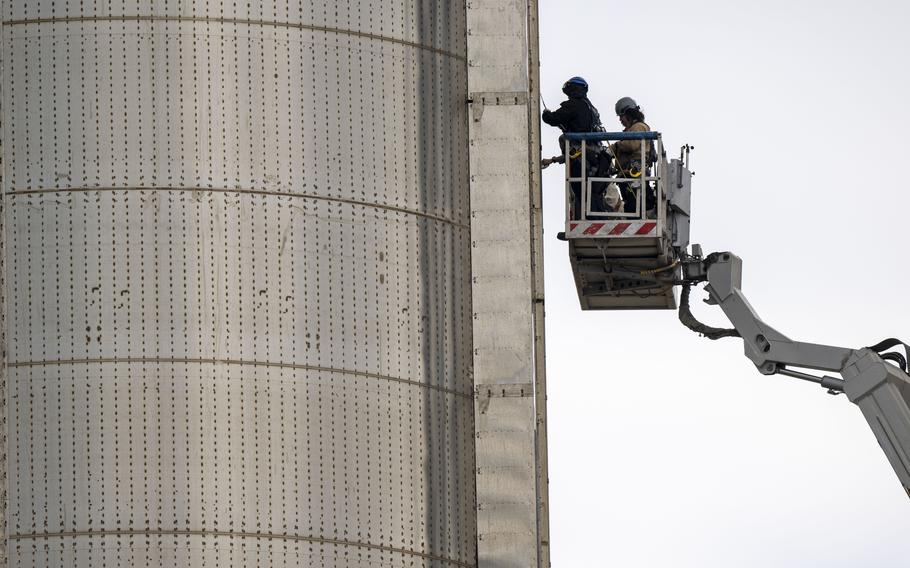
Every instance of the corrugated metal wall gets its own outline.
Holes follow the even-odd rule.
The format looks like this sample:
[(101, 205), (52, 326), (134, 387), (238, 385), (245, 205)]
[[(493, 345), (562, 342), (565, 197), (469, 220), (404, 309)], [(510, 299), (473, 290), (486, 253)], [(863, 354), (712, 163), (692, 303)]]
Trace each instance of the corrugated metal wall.
[(267, 0), (261, 3), (211, 0), (3, 0), (2, 140), (7, 404), (6, 408), (9, 566), (161, 567), (318, 566), (473, 566), (476, 562), (465, 16), (464, 1), (398, 0)]

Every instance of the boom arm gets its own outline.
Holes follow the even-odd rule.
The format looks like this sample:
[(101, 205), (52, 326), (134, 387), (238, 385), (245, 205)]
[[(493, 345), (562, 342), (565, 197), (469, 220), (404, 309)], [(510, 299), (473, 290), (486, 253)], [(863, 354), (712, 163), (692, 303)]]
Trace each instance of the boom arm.
[[(741, 289), (742, 260), (732, 253), (716, 253), (703, 260), (697, 254), (683, 261), (684, 283), (688, 285), (707, 280), (708, 303), (720, 306), (743, 340), (746, 355), (764, 375), (781, 374), (818, 383), (833, 394), (845, 392), (849, 400), (859, 406), (904, 488), (910, 497), (910, 377), (904, 370), (886, 362), (879, 353), (870, 348), (852, 349), (793, 341), (762, 321), (746, 299)], [(790, 367), (835, 372), (843, 377), (817, 376), (790, 369)]]

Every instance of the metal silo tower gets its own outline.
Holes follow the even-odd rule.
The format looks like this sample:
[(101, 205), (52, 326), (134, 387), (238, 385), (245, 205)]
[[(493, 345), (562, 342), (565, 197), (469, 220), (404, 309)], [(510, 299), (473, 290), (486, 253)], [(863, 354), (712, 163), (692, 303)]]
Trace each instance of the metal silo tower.
[[(6, 566), (155, 567), (302, 566), (478, 566), (478, 479), (475, 418), (476, 313), (472, 308), (472, 237), (468, 25), (472, 10), (461, 0), (266, 0), (262, 3), (227, 0), (2, 0), (2, 186), (5, 390)], [(533, 467), (522, 482), (522, 537), (536, 538), (535, 445), (524, 444), (518, 453)], [(534, 371), (530, 351), (521, 372)], [(536, 437), (533, 422), (518, 428)]]

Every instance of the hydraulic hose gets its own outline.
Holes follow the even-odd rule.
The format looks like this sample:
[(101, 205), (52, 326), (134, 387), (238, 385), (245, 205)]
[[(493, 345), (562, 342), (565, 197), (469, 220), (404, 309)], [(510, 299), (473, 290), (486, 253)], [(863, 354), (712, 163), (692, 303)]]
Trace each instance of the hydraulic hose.
[(895, 352), (888, 352), (879, 355), (884, 360), (895, 362), (903, 371), (907, 372), (907, 360), (904, 356), (899, 353)]
[[(884, 340), (873, 346), (867, 348), (874, 351), (880, 355), (882, 359), (891, 361), (896, 363), (903, 371), (907, 372), (908, 368), (908, 361), (910, 361), (910, 346), (899, 340), (894, 338), (890, 338)], [(885, 352), (897, 346), (904, 346), (905, 355), (896, 352)]]
[(644, 270), (640, 271), (640, 275), (645, 276), (651, 276), (674, 269), (681, 263), (678, 259), (669, 265), (661, 267), (654, 269)]
[(690, 309), (690, 299), (691, 285), (687, 284), (683, 286), (680, 302), (679, 315), (680, 322), (691, 330), (713, 340), (729, 337), (741, 337), (740, 333), (735, 329), (716, 328), (702, 323), (695, 318)]

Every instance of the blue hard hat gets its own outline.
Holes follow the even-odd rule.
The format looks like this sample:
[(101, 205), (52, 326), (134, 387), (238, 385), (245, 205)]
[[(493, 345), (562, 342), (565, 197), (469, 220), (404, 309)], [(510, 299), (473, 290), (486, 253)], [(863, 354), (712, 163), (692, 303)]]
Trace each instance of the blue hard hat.
[(588, 88), (588, 84), (586, 80), (581, 77), (576, 76), (571, 78), (566, 82), (564, 86), (575, 85), (583, 86), (586, 90)]

